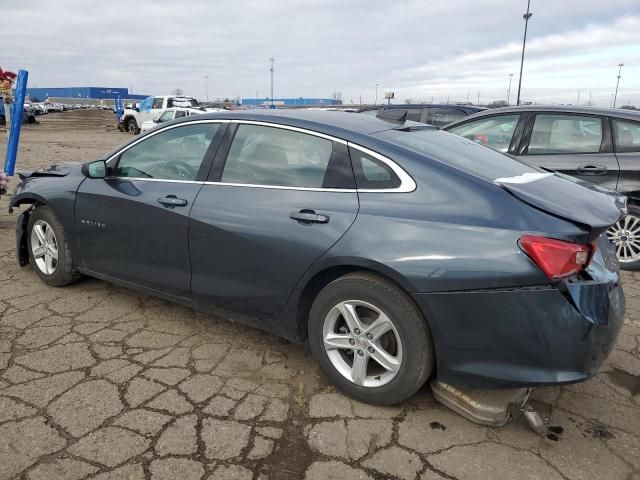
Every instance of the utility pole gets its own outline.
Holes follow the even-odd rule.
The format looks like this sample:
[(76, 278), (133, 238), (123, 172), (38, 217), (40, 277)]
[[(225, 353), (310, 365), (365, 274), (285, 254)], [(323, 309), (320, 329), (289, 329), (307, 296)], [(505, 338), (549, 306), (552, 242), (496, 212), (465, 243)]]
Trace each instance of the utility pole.
[(378, 88), (379, 84), (377, 82), (375, 86), (376, 87), (375, 90), (375, 98), (374, 105), (377, 105), (378, 92)]
[(610, 104), (610, 108), (612, 108), (614, 99), (614, 95), (612, 92), (611, 97)]
[(625, 65), (621, 63), (619, 65), (618, 63), (619, 71), (617, 76), (617, 80), (615, 93), (612, 106), (614, 109), (616, 105), (618, 89), (621, 76), (621, 68)]
[(580, 104), (580, 96), (581, 92), (579, 89), (577, 99), (577, 106), (581, 105)]
[(523, 66), (525, 51), (528, 23), (529, 19), (532, 17), (532, 13), (530, 13), (530, 0), (527, 0), (527, 12), (522, 16), (525, 21), (525, 25), (523, 41), (521, 60), (519, 80), (517, 96), (517, 105), (520, 105), (521, 89), (522, 80)]
[(274, 97), (273, 82), (274, 68), (274, 64), (275, 58), (271, 57), (270, 59), (271, 65), (270, 69), (271, 85), (270, 92), (271, 90), (271, 109), (275, 108), (274, 105)]
[(469, 100), (470, 92), (467, 93), (466, 103), (469, 103)]
[(513, 75), (513, 73), (510, 73), (509, 76), (509, 86), (507, 92), (507, 105), (510, 105), (510, 93), (512, 81)]
[(477, 94), (477, 104), (479, 107), (480, 103), (480, 91), (478, 91)]
[(205, 79), (206, 95), (206, 99), (207, 103), (209, 101), (208, 88), (208, 75), (205, 75), (204, 77)]

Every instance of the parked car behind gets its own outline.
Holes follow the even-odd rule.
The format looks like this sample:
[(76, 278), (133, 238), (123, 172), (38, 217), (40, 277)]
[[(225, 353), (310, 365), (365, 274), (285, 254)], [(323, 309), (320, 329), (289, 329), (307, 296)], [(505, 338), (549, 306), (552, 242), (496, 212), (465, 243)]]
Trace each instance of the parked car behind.
[(473, 114), (487, 109), (484, 107), (469, 105), (443, 104), (411, 104), (407, 105), (384, 105), (377, 108), (362, 110), (360, 113), (377, 116), (381, 118), (398, 121), (414, 121), (429, 124), (440, 127)]
[(225, 111), (222, 109), (188, 108), (168, 108), (161, 113), (157, 120), (148, 120), (143, 122), (140, 127), (141, 134), (154, 127), (160, 124), (176, 119), (185, 117), (190, 115), (201, 114), (211, 111)]
[(508, 107), (485, 111), (446, 126), (444, 130), (454, 133), (502, 152), (517, 156), (535, 165), (579, 178), (618, 191), (629, 198), (629, 215), (609, 229), (608, 236), (616, 247), (617, 255), (623, 269), (640, 269), (640, 113), (628, 110), (561, 106), (526, 106), (522, 107)]
[(340, 389), (360, 400), (383, 405), (402, 401), (417, 391), (434, 371), (444, 383), (475, 388), (504, 388), (581, 382), (597, 372), (614, 346), (624, 318), (625, 304), (614, 251), (604, 232), (624, 214), (625, 198), (617, 193), (539, 169), (428, 125), (398, 124), (348, 112), (284, 111), (206, 113), (171, 121), (134, 139), (97, 161), (85, 164), (60, 164), (24, 173), (9, 206), (32, 205), (17, 218), (17, 253), (21, 266), (30, 263), (41, 280), (52, 287), (70, 284), (82, 273), (215, 313), (301, 342), (307, 339), (322, 369)]

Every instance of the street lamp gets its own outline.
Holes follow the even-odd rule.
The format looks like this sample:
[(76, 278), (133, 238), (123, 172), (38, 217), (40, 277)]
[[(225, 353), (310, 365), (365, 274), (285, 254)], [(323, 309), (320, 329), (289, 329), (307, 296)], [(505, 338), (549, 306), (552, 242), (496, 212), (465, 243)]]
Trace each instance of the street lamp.
[(520, 70), (519, 81), (517, 96), (517, 105), (520, 105), (520, 100), (522, 77), (524, 56), (525, 52), (526, 40), (528, 24), (529, 19), (532, 17), (532, 13), (530, 13), (530, 0), (526, 0), (528, 1), (527, 6), (527, 12), (522, 16), (525, 21), (525, 25), (522, 50)]
[(512, 81), (513, 75), (513, 73), (510, 73), (509, 76), (509, 85), (507, 93), (507, 105), (510, 105), (510, 93)]
[(378, 92), (378, 88), (379, 84), (377, 82), (375, 86), (376, 87), (375, 94), (375, 98), (374, 105), (377, 105)]
[(617, 77), (616, 89), (615, 92), (613, 102), (613, 108), (615, 108), (617, 99), (618, 88), (621, 76), (621, 68), (625, 65), (621, 63), (619, 65), (618, 63), (619, 71)]
[(274, 64), (275, 58), (271, 57), (270, 59), (271, 65), (270, 69), (271, 83), (271, 90), (270, 88), (271, 94), (271, 109), (275, 108), (274, 105), (274, 99), (273, 82), (274, 68)]
[(205, 75), (204, 77), (205, 79), (206, 95), (206, 99), (207, 103), (209, 101), (208, 90), (208, 80), (209, 76), (207, 75)]

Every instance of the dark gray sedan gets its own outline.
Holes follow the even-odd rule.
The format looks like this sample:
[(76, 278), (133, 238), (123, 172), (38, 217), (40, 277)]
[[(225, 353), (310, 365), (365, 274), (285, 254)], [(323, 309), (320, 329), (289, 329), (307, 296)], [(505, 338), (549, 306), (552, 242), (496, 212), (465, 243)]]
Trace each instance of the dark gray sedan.
[(206, 309), (299, 342), (307, 340), (322, 369), (340, 389), (363, 401), (387, 405), (410, 397), (435, 371), (440, 381), (464, 387), (495, 388), (570, 383), (585, 380), (597, 371), (613, 347), (624, 316), (625, 306), (615, 253), (604, 232), (626, 212), (625, 198), (605, 189), (534, 168), (455, 135), (413, 121), (401, 125), (345, 112), (287, 112), (203, 114), (163, 124), (98, 160), (83, 165), (60, 164), (23, 174), (10, 206), (28, 205), (17, 220), (17, 248), (20, 265), (31, 264), (44, 283), (63, 287), (85, 274), (198, 308)]
[(640, 112), (620, 109), (604, 109), (564, 106), (523, 106), (502, 108), (485, 111), (447, 125), (444, 129), (505, 153), (516, 155), (533, 164), (569, 175), (616, 190), (629, 198), (629, 215), (614, 225), (608, 232), (610, 240), (615, 244), (617, 255), (622, 267), (626, 269), (640, 269)]

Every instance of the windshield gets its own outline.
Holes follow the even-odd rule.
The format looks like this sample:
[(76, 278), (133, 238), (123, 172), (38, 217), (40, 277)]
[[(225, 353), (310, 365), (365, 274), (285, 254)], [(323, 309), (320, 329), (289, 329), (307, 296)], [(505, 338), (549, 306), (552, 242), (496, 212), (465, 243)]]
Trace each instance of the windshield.
[(451, 165), (480, 177), (493, 181), (498, 178), (518, 176), (530, 172), (540, 172), (541, 170), (523, 162), (461, 137), (443, 131), (430, 129), (422, 130), (386, 130), (372, 135), (400, 146)]

